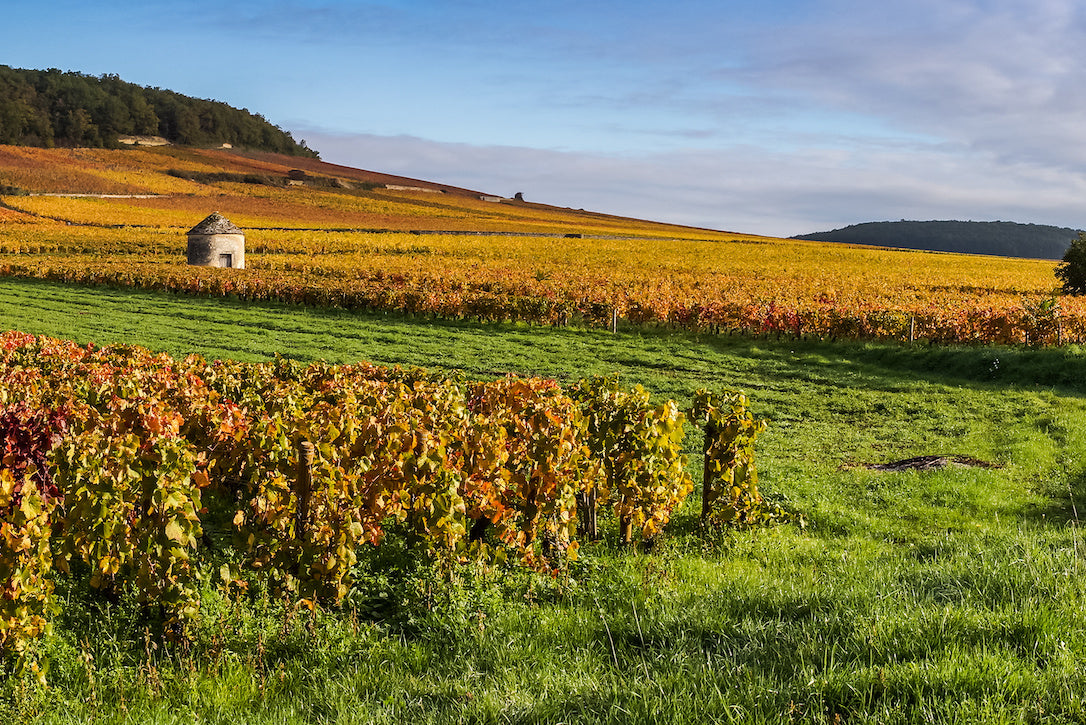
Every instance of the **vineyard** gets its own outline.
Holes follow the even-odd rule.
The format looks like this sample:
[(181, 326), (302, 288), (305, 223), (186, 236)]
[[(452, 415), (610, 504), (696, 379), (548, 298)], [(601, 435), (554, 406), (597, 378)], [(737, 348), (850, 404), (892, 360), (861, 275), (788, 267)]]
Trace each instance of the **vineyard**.
[[(1051, 345), (1086, 341), (1086, 302), (1056, 295), (1052, 262), (922, 253), (776, 239), (663, 225), (520, 202), (487, 202), (467, 190), (382, 183), (380, 176), (304, 160), (310, 185), (285, 187), (287, 167), (275, 165), (274, 157), (247, 158), (208, 150), (64, 151), (2, 149), (0, 183), (26, 192), (151, 194), (150, 198), (105, 198), (22, 195), (3, 196), (4, 216), (0, 216), (0, 274), (86, 284), (119, 285), (187, 294), (216, 295), (455, 319), (520, 321), (542, 325), (657, 326), (694, 331), (883, 340)], [(247, 230), (247, 270), (226, 272), (186, 267), (183, 232), (214, 208)]]
[[(466, 189), (268, 154), (173, 148), (109, 150), (0, 148), (0, 268), (9, 328), (25, 323), (50, 336), (0, 332), (0, 577), (0, 715), (13, 722), (805, 722), (1080, 722), (1086, 720), (1080, 511), (1086, 506), (1086, 414), (1080, 343), (1086, 342), (1086, 304), (1056, 293), (1052, 262), (875, 249), (671, 226), (482, 195)], [(185, 231), (216, 209), (246, 230), (246, 270), (186, 266)], [(901, 469), (909, 460), (942, 461), (926, 470)], [(237, 354), (255, 362), (210, 359)]]
[[(175, 360), (134, 347), (95, 347), (9, 332), (0, 337), (0, 426), (5, 448), (0, 480), (4, 512), (0, 560), (7, 584), (0, 612), (0, 645), (20, 652), (49, 626), (51, 571), (80, 572), (91, 589), (129, 593), (140, 602), (163, 607), (168, 624), (181, 625), (199, 612), (198, 581), (214, 562), (225, 587), (266, 587), (309, 605), (338, 602), (349, 592), (360, 548), (379, 545), (390, 526), (406, 532), (421, 556), (436, 562), (512, 563), (554, 573), (578, 552), (578, 538), (599, 539), (601, 513), (612, 512), (620, 543), (653, 540), (693, 488), (683, 452), (685, 415), (673, 401), (655, 405), (641, 388), (624, 389), (611, 379), (589, 380), (563, 391), (554, 381), (510, 377), (486, 383), (462, 383), (414, 370), (355, 366), (299, 365), (282, 360), (261, 364)], [(705, 466), (716, 474), (707, 489), (702, 517), (732, 524), (761, 522), (784, 515), (760, 499), (752, 443), (762, 425), (750, 416), (743, 395), (704, 393), (694, 409), (707, 434)], [(230, 523), (216, 542), (206, 521)], [(235, 559), (214, 555), (231, 541), (240, 553)]]

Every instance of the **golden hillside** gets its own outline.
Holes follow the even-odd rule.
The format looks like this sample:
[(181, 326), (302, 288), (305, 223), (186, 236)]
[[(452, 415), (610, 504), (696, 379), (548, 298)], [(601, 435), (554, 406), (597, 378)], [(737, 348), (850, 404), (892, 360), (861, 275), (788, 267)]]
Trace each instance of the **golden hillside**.
[[(486, 196), (480, 192), (286, 156), (168, 147), (122, 150), (0, 148), (0, 235), (0, 274), (96, 284), (117, 284), (195, 294), (227, 294), (364, 310), (393, 310), (409, 314), (553, 324), (612, 325), (619, 321), (684, 329), (879, 339), (1047, 344), (1086, 341), (1086, 306), (1080, 298), (1055, 298), (1054, 262), (919, 252), (763, 237), (656, 223)], [(186, 266), (184, 231), (217, 210), (246, 231), (246, 270), (222, 270)]]
[(8, 196), (1, 198), (6, 213), (0, 220), (52, 220), (81, 225), (185, 227), (216, 209), (242, 227), (263, 228), (514, 232), (518, 233), (629, 234), (730, 239), (736, 235), (635, 220), (494, 197), (478, 191), (331, 164), (317, 160), (275, 154), (165, 147), (122, 150), (80, 149), (46, 149), (0, 146), (0, 189), (7, 186)]

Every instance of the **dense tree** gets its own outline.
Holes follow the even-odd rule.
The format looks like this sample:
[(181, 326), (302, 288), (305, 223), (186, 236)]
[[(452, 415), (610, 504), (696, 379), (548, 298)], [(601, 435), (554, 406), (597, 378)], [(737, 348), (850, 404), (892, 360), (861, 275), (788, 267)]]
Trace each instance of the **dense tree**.
[(129, 135), (157, 135), (182, 145), (231, 145), (316, 158), (316, 153), (259, 115), (215, 101), (193, 98), (158, 88), (145, 88), (123, 81), (115, 75), (92, 76), (53, 69), (44, 71), (15, 69), (0, 64), (0, 144), (52, 147), (56, 145), (69, 146), (109, 147), (117, 145), (119, 137)]
[(1055, 274), (1060, 281), (1064, 292), (1074, 295), (1086, 295), (1086, 233), (1080, 232), (1072, 242), (1065, 254), (1061, 263), (1056, 267)]

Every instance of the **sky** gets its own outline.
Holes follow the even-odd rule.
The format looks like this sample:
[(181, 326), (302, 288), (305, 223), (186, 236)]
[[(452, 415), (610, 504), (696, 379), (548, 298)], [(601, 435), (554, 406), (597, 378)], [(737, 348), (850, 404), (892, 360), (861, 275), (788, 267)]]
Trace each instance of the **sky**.
[(1086, 228), (1086, 4), (1079, 0), (566, 0), (175, 0), (165, 1), (0, 0), (0, 65), (118, 75), (126, 81), (220, 101), (258, 113), (318, 151), (325, 161), (569, 207), (753, 234), (789, 236), (869, 221), (912, 219), (999, 220)]

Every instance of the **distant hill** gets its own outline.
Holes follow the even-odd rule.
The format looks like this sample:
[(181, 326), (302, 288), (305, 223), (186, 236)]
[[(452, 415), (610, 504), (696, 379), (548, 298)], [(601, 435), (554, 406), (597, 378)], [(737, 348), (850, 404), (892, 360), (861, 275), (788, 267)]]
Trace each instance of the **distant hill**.
[(297, 156), (318, 157), (316, 153), (259, 115), (215, 101), (192, 98), (167, 90), (143, 87), (123, 81), (115, 75), (92, 76), (57, 70), (26, 70), (0, 65), (0, 144), (43, 147), (116, 147), (122, 137), (158, 136), (176, 144), (191, 146), (232, 146)]
[(836, 230), (796, 236), (797, 239), (838, 242), (910, 249), (1044, 259), (1061, 259), (1079, 230), (1045, 225), (1024, 224), (1000, 221), (991, 222), (953, 221), (902, 221), (895, 222), (871, 222), (852, 225)]

